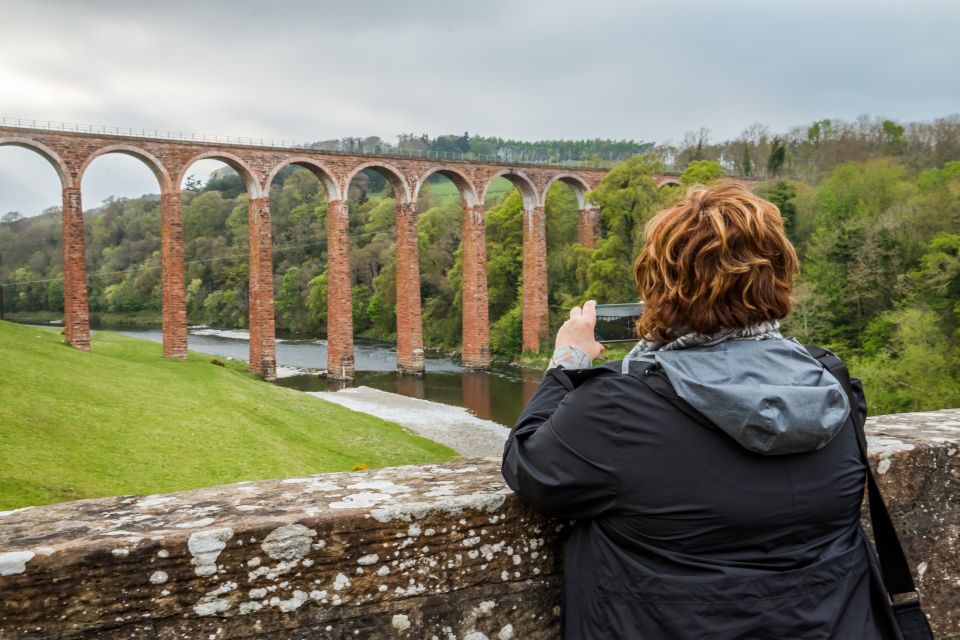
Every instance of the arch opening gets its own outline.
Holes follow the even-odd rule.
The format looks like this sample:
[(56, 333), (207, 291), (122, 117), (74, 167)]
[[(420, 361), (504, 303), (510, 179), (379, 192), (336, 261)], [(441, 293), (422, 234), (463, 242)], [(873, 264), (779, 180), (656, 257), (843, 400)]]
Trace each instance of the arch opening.
[(275, 289), (275, 320), (277, 333), (282, 336), (326, 338), (328, 334), (326, 298), (327, 294), (328, 241), (327, 234), (328, 202), (338, 200), (335, 183), (323, 169), (314, 164), (291, 161), (275, 170), (268, 183), (273, 243), (273, 261)]
[(578, 245), (580, 233), (581, 213), (586, 203), (586, 185), (578, 179), (562, 176), (549, 182), (544, 196), (546, 225), (547, 297), (549, 309), (549, 326), (548, 335), (554, 335), (561, 325), (569, 316), (569, 309), (573, 306), (582, 304), (583, 284), (578, 278), (577, 272), (580, 260)]
[[(215, 172), (219, 176), (228, 174), (222, 170), (224, 165), (230, 168), (239, 178), (242, 188), (250, 198), (257, 198), (262, 197), (263, 193), (252, 169), (239, 157), (223, 152), (209, 152), (194, 157), (186, 163), (176, 181), (181, 190), (195, 188), (209, 182)], [(230, 178), (233, 183), (230, 193), (238, 195), (237, 189), (236, 178)]]
[(364, 166), (352, 172), (345, 184), (349, 210), (348, 226), (353, 314), (353, 330), (355, 335), (392, 342), (397, 339), (397, 317), (396, 313), (397, 279), (396, 223), (397, 207), (404, 202), (404, 193), (400, 188), (398, 175), (382, 167)]
[(361, 200), (360, 192), (368, 195), (388, 193), (385, 187), (389, 186), (392, 197), (399, 203), (408, 203), (412, 201), (412, 195), (406, 182), (401, 173), (397, 168), (385, 163), (376, 163), (370, 162), (357, 167), (346, 177), (345, 188), (349, 199), (354, 196), (350, 193), (351, 189), (358, 189), (356, 199)]
[(465, 205), (469, 212), (477, 201), (473, 188), (464, 176), (458, 172), (438, 168), (426, 172), (419, 182), (417, 197), (418, 230), (420, 239), (419, 265), (421, 276), (421, 289), (423, 313), (423, 334), (425, 347), (448, 351), (464, 349), (464, 343), (469, 341), (461, 323), (464, 312), (471, 313), (464, 306), (467, 287), (472, 246), (465, 244), (472, 241), (469, 237), (469, 221), (465, 221)]
[[(489, 329), (490, 350), (493, 357), (515, 358), (522, 351), (522, 290), (524, 247), (524, 226), (525, 210), (534, 208), (536, 201), (529, 188), (526, 197), (517, 185), (517, 178), (512, 179), (508, 176), (498, 175), (489, 180), (482, 195), (485, 204), (484, 221)], [(533, 187), (520, 179), (521, 188)]]
[(484, 194), (490, 191), (492, 186), (496, 183), (502, 180), (508, 181), (520, 194), (525, 208), (532, 209), (540, 204), (540, 199), (533, 182), (529, 177), (522, 173), (511, 169), (503, 169), (496, 173), (487, 183), (484, 187)]
[(231, 163), (216, 158), (204, 158), (189, 165), (181, 178), (180, 189), (186, 298), (185, 303), (187, 320), (189, 325), (203, 325), (226, 330), (247, 329), (249, 324), (249, 185)]
[(272, 190), (278, 181), (282, 184), (290, 174), (297, 168), (303, 169), (310, 173), (321, 183), (328, 200), (341, 200), (341, 194), (331, 171), (319, 162), (310, 158), (293, 157), (286, 160), (274, 168), (268, 177), (266, 185), (268, 190)]
[(63, 324), (64, 294), (61, 213), (63, 177), (58, 166), (58, 159), (31, 145), (0, 140), (0, 319), (47, 324)]
[(476, 206), (478, 197), (472, 184), (465, 176), (456, 170), (435, 167), (430, 169), (418, 180), (417, 189), (417, 194), (419, 198), (424, 187), (428, 187), (434, 196), (439, 196), (447, 200), (458, 199), (468, 207)]
[[(562, 174), (552, 178), (547, 182), (545, 194), (549, 192), (558, 182), (570, 188), (575, 195), (579, 209), (583, 209), (587, 206), (586, 195), (589, 190), (588, 186), (580, 177), (573, 174)], [(546, 194), (544, 198), (546, 202)]]
[(127, 324), (161, 324), (163, 281), (161, 249), (161, 193), (165, 192), (165, 173), (143, 155), (125, 148), (103, 150), (90, 157), (79, 171), (87, 263), (88, 303), (91, 328)]
[[(73, 187), (71, 178), (65, 164), (56, 153), (45, 145), (28, 139), (16, 137), (0, 137), (0, 148), (8, 147), (14, 150), (22, 149), (31, 153), (14, 156), (25, 160), (28, 164), (23, 167), (9, 160), (2, 160), (2, 169), (5, 174), (15, 174), (27, 175), (41, 172), (36, 167), (35, 159), (38, 155), (52, 167), (59, 179), (61, 188)], [(12, 156), (4, 156), (8, 159)]]
[[(131, 164), (125, 162), (121, 159), (126, 157), (135, 159), (152, 173), (159, 187), (160, 193), (166, 193), (170, 191), (172, 184), (168, 173), (161, 161), (146, 151), (133, 146), (122, 144), (116, 144), (99, 149), (87, 158), (78, 171), (78, 181), (82, 182), (89, 168), (96, 163), (98, 167), (94, 181), (101, 179), (106, 169), (109, 180), (121, 179), (132, 180)], [(107, 158), (106, 165), (101, 158)]]

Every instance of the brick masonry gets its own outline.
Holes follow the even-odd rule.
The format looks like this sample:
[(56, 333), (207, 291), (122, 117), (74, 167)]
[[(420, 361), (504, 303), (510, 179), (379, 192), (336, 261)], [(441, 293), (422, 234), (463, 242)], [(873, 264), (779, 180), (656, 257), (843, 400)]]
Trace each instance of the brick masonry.
[(328, 376), (341, 380), (351, 380), (354, 376), (354, 366), (351, 280), (348, 208), (347, 200), (331, 200), (328, 204), (327, 231), (328, 251), (327, 311)]
[(62, 233), (63, 267), (64, 273), (64, 332), (66, 340), (69, 344), (83, 351), (89, 350), (89, 319), (84, 230), (80, 188), (63, 188)]
[(261, 375), (265, 380), (276, 380), (276, 363), (275, 318), (273, 288), (272, 241), (268, 197), (249, 199), (248, 216), (249, 259), (249, 305), (250, 355), (249, 366), (250, 370)]
[(187, 322), (185, 300), (185, 276), (181, 196), (179, 192), (172, 192), (161, 195), (161, 229), (163, 288), (162, 311), (163, 335), (163, 357), (183, 359), (187, 357)]
[(397, 362), (398, 371), (404, 374), (421, 375), (424, 371), (424, 358), (420, 286), (417, 214), (415, 204), (398, 202), (396, 209), (396, 286)]
[(540, 351), (548, 337), (549, 323), (546, 252), (545, 213), (544, 207), (538, 206), (524, 210), (523, 221), (522, 309), (522, 350), (527, 351)]
[(463, 235), (462, 240), (463, 254), (462, 325), (462, 357), (463, 365), (468, 368), (483, 368), (489, 366), (491, 359), (489, 340), (489, 317), (486, 264), (486, 248), (484, 218), (484, 208), (480, 205), (469, 206), (464, 202), (463, 213)]
[[(50, 162), (59, 175), (63, 189), (63, 237), (66, 340), (79, 349), (89, 349), (89, 324), (80, 185), (84, 171), (96, 157), (108, 153), (125, 153), (145, 163), (158, 180), (162, 202), (164, 356), (184, 358), (187, 341), (182, 223), (180, 219), (180, 186), (194, 162), (208, 158), (221, 160), (236, 170), (246, 184), (250, 198), (250, 291), (249, 316), (251, 369), (272, 380), (275, 370), (272, 264), (268, 194), (272, 179), (282, 167), (293, 163), (308, 168), (324, 183), (334, 215), (328, 232), (331, 269), (328, 284), (329, 353), (328, 368), (333, 377), (352, 378), (353, 369), (347, 210), (343, 201), (352, 177), (366, 167), (385, 174), (397, 195), (398, 283), (398, 369), (411, 373), (422, 372), (422, 340), (415, 202), (421, 185), (434, 173), (446, 175), (459, 187), (465, 203), (465, 259), (463, 320), (464, 360), (468, 366), (485, 366), (489, 361), (489, 322), (486, 302), (485, 253), (482, 219), (485, 191), (495, 177), (507, 178), (520, 190), (526, 207), (524, 245), (537, 253), (524, 257), (524, 281), (535, 287), (524, 291), (524, 348), (538, 350), (547, 333), (547, 289), (543, 208), (547, 187), (558, 179), (574, 187), (582, 207), (578, 237), (585, 246), (595, 245), (599, 232), (597, 210), (585, 204), (585, 193), (599, 184), (607, 169), (572, 169), (539, 165), (507, 164), (391, 157), (239, 145), (228, 145), (7, 127), (0, 127), (0, 145), (14, 145), (35, 150)], [(677, 175), (656, 176), (657, 185), (676, 182)]]
[(600, 211), (599, 207), (592, 206), (583, 208), (579, 211), (578, 226), (578, 243), (587, 248), (595, 248), (597, 242), (600, 236)]

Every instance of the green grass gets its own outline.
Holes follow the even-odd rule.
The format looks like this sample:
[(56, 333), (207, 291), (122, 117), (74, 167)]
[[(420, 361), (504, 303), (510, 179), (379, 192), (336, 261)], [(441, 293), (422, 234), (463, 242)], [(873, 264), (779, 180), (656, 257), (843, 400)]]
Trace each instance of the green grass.
[[(623, 360), (635, 344), (634, 342), (626, 343), (608, 343), (603, 353), (593, 363), (595, 367), (609, 362)], [(554, 351), (545, 346), (544, 351), (540, 352), (524, 351), (517, 360), (518, 364), (523, 367), (534, 368), (544, 368), (548, 365)]]
[[(449, 179), (440, 179), (428, 183), (431, 193), (435, 196), (443, 200), (460, 200), (460, 193), (456, 185)], [(492, 182), (486, 193), (486, 198), (492, 200), (493, 198), (501, 196), (514, 188), (511, 182), (505, 178), (499, 177)]]
[(305, 394), (259, 381), (245, 371), (245, 363), (230, 362), (226, 368), (212, 365), (209, 356), (191, 353), (187, 362), (162, 359), (160, 345), (105, 332), (94, 333), (91, 352), (85, 353), (64, 345), (59, 332), (0, 322), (0, 501), (0, 509), (103, 496), (176, 491), (231, 482), (348, 470), (359, 464), (377, 467), (450, 460), (457, 456), (452, 450), (413, 434), (392, 423), (351, 411)]
[[(96, 328), (100, 326), (135, 328), (161, 328), (162, 320), (161, 312), (156, 310), (145, 310), (133, 312), (93, 312), (90, 317), (91, 325)], [(51, 321), (56, 321), (58, 325), (62, 325), (63, 319), (63, 311), (18, 311), (5, 313), (5, 320), (26, 324), (51, 325)]]
[(21, 323), (47, 325), (56, 320), (58, 324), (62, 324), (63, 318), (63, 312), (49, 311), (21, 311), (13, 312), (7, 311), (4, 316), (4, 320)]
[[(450, 179), (439, 179), (427, 183), (432, 195), (439, 199), (445, 204), (451, 201), (459, 200), (461, 196), (458, 188)], [(512, 183), (504, 178), (500, 177), (493, 180), (486, 192), (486, 199), (491, 200), (507, 193), (514, 188)], [(375, 201), (379, 200), (384, 196), (380, 192), (367, 194), (369, 199)]]

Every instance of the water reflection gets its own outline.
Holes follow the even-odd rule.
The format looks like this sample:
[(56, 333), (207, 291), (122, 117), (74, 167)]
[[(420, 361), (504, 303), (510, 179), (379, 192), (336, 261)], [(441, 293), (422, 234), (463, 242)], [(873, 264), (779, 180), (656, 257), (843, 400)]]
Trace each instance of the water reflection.
[[(423, 376), (401, 376), (396, 373), (396, 345), (367, 341), (357, 341), (355, 347), (356, 377), (351, 386), (367, 386), (411, 397), (464, 407), (476, 416), (509, 426), (513, 425), (526, 402), (535, 391), (542, 376), (542, 371), (519, 368), (501, 364), (484, 371), (466, 370), (450, 358), (428, 356), (425, 362), (427, 374)], [(194, 351), (243, 360), (248, 358), (248, 343), (245, 332), (218, 333), (206, 331), (201, 334), (191, 333), (188, 346)], [(314, 369), (322, 368), (326, 362), (326, 341), (280, 340), (277, 345), (277, 362), (279, 366)], [(281, 379), (277, 384), (305, 391), (334, 391), (344, 388), (344, 384), (313, 375), (300, 375)], [(122, 330), (116, 332), (161, 343), (163, 334), (158, 330)]]
[[(393, 372), (371, 372), (357, 371), (353, 386), (365, 386), (426, 400), (464, 407), (476, 416), (510, 426), (514, 424), (527, 400), (534, 394), (543, 372), (496, 364), (490, 371), (462, 370), (458, 373), (429, 373), (423, 377), (401, 376)], [(278, 380), (279, 385), (305, 391), (324, 391), (342, 388), (339, 384), (314, 375), (301, 375)]]
[(476, 416), (486, 419), (491, 419), (490, 376), (484, 372), (468, 371), (463, 374), (462, 381), (462, 405), (467, 408)]

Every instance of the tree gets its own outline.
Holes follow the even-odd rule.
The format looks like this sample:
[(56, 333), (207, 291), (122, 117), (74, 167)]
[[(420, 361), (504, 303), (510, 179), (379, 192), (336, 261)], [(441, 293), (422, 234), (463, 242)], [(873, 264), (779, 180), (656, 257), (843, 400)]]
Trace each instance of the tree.
[(780, 175), (786, 160), (786, 147), (783, 140), (779, 137), (774, 137), (771, 146), (771, 151), (767, 165), (767, 170), (770, 175), (774, 177)]
[(687, 165), (686, 169), (681, 173), (680, 180), (684, 185), (703, 184), (708, 184), (721, 177), (724, 173), (722, 168), (718, 162), (703, 160), (695, 160)]
[(886, 145), (889, 152), (895, 154), (899, 154), (904, 151), (905, 143), (903, 137), (905, 132), (905, 128), (891, 120), (884, 120), (881, 125), (883, 133), (886, 139)]
[(745, 176), (752, 176), (753, 172), (753, 167), (750, 152), (749, 146), (744, 145), (743, 150), (743, 156), (742, 160), (743, 174)]
[(0, 218), (0, 222), (8, 224), (13, 224), (25, 218), (20, 212), (16, 211), (11, 211), (6, 213)]
[(586, 280), (588, 286), (583, 298), (608, 303), (634, 301), (636, 297), (635, 280), (632, 271), (632, 264), (641, 247), (643, 226), (663, 202), (652, 177), (661, 170), (660, 165), (648, 156), (637, 156), (613, 168), (603, 179), (596, 189), (587, 196), (601, 208), (602, 239), (594, 251), (584, 250), (579, 255), (578, 274)]
[(182, 216), (185, 241), (218, 234), (222, 229), (232, 209), (230, 200), (224, 198), (219, 191), (208, 191), (193, 198), (183, 207)]
[(777, 206), (780, 212), (784, 222), (784, 228), (791, 240), (796, 241), (793, 236), (794, 224), (797, 214), (797, 188), (793, 183), (783, 180), (775, 181), (772, 186), (765, 186), (770, 184), (764, 182), (764, 187), (757, 190), (757, 193)]
[(908, 308), (886, 315), (880, 319), (888, 336), (877, 351), (851, 360), (851, 367), (863, 381), (872, 415), (937, 409), (960, 406), (960, 387), (955, 383), (960, 377), (960, 352), (944, 332), (935, 313), (917, 308)]

